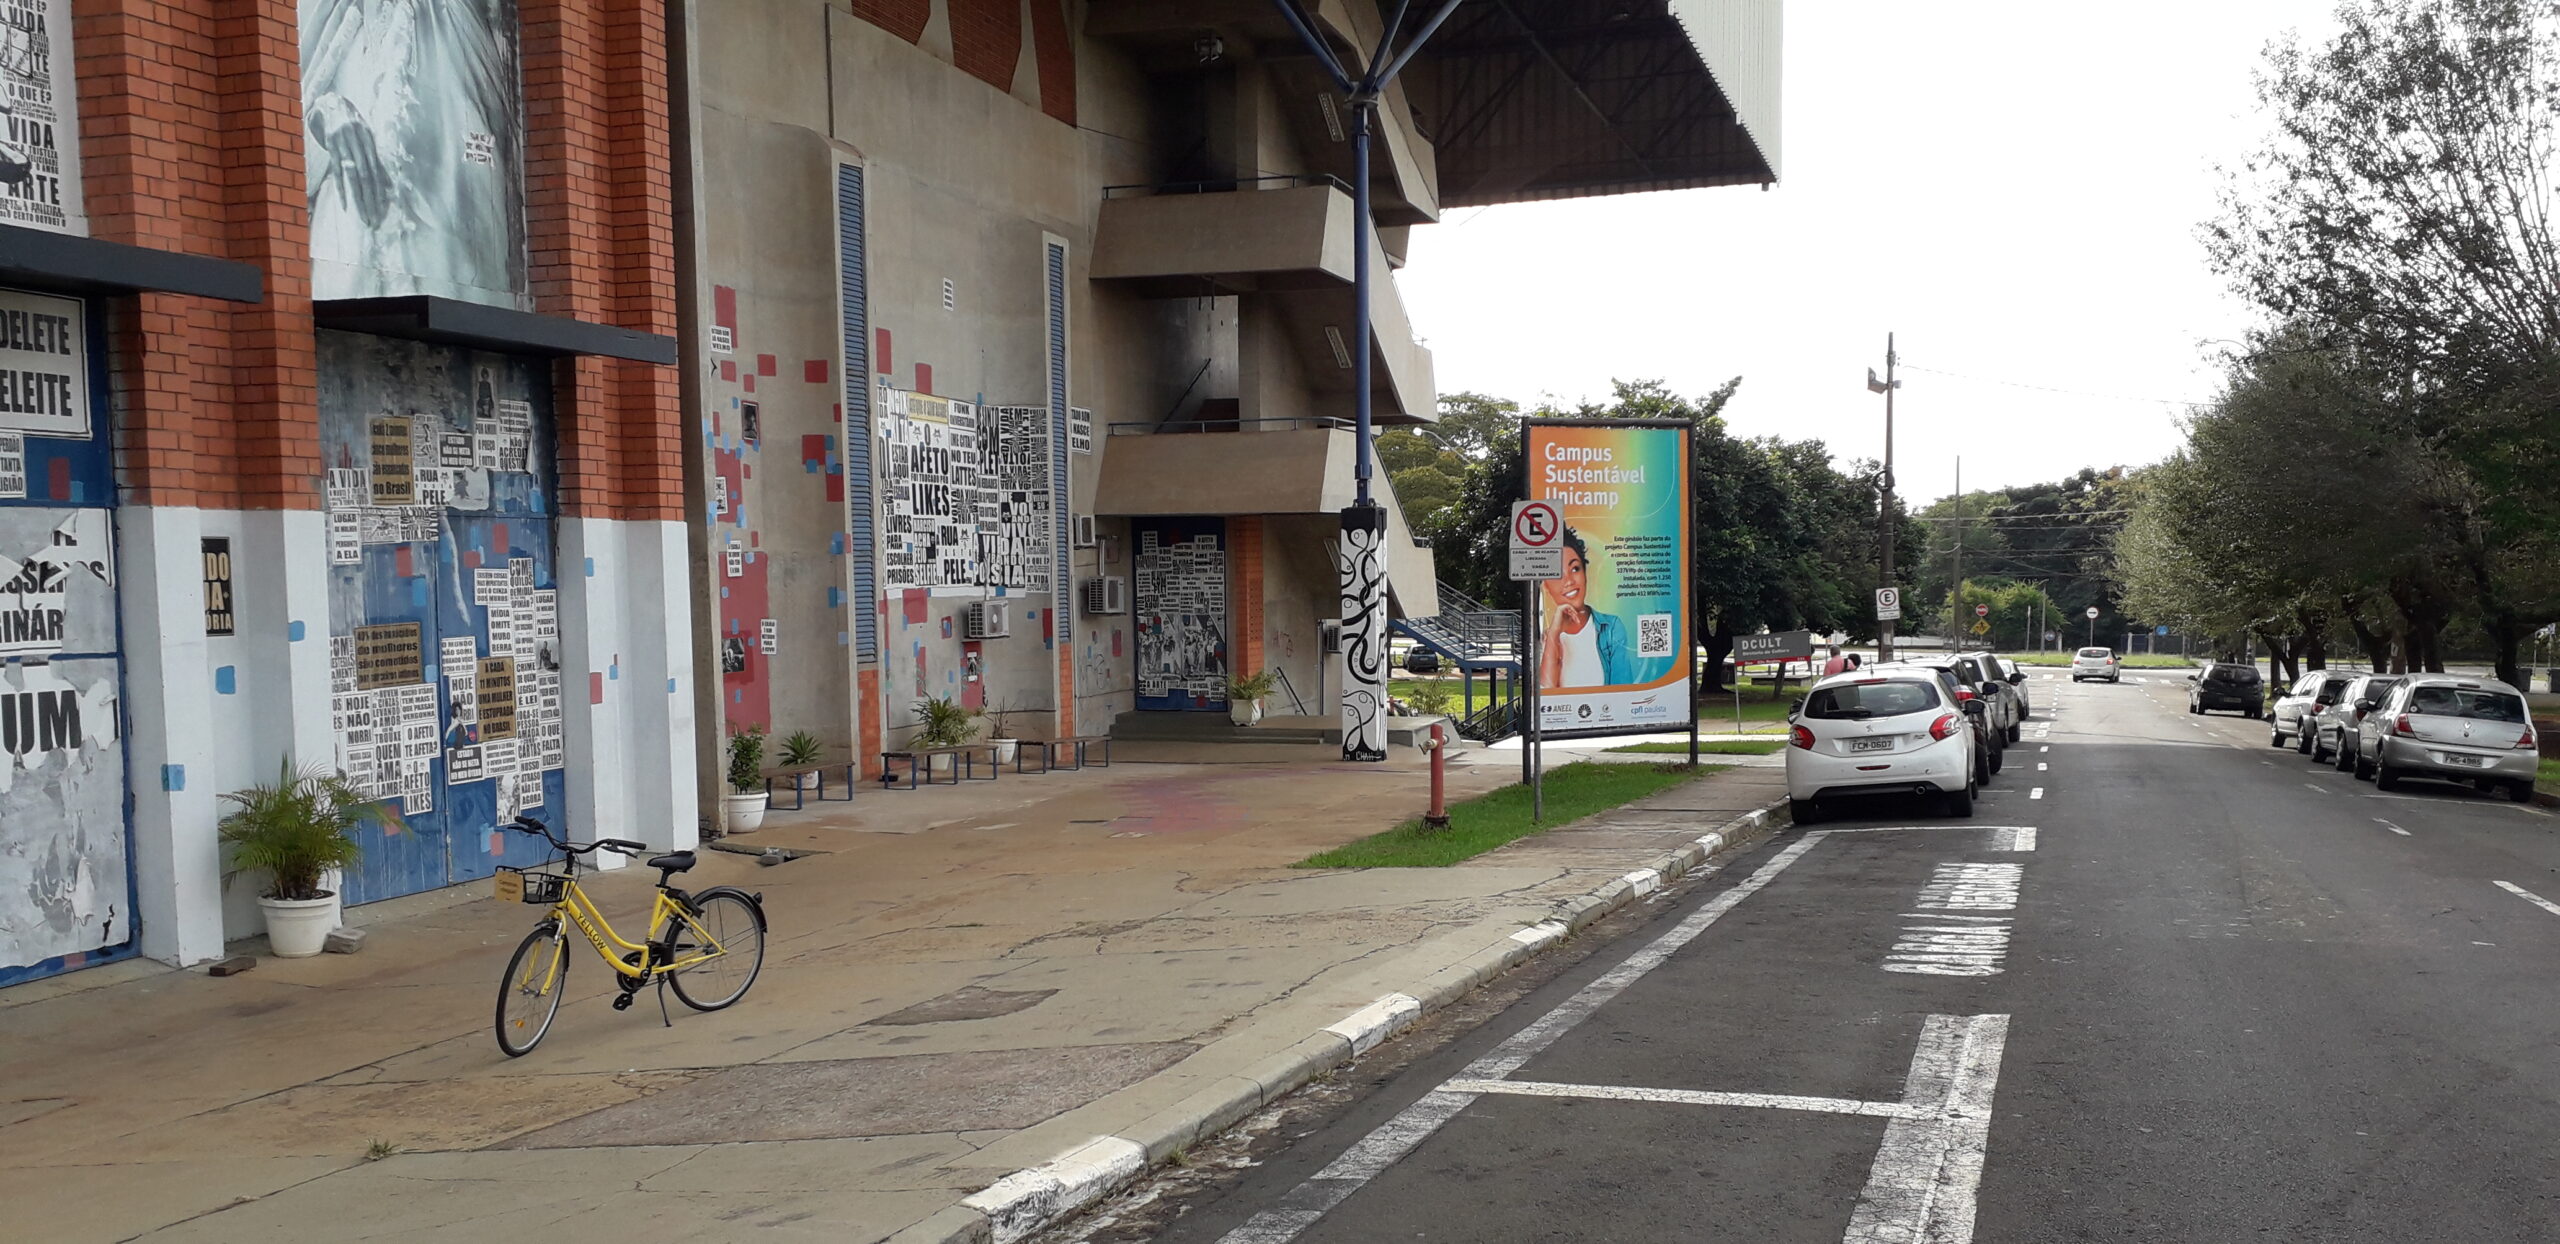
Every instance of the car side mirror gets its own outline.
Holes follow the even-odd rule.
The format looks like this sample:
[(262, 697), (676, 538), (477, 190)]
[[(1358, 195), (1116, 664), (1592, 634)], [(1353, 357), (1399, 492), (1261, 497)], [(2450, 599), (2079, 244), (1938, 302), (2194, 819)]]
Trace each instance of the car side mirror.
[(1979, 699), (1969, 699), (1962, 702), (1961, 707), (1962, 711), (1968, 715), (1978, 717), (1984, 715), (1987, 706), (1985, 702)]
[(2018, 685), (2024, 683), (2026, 675), (2022, 670), (2012, 670), (2007, 677), (2007, 681), (2012, 685)]
[(1799, 697), (1791, 701), (1788, 714), (1792, 718), (1801, 714), (1804, 704), (1804, 699)]
[(2357, 711), (2369, 713), (2379, 708), (2380, 701), (2372, 699), (2363, 699), (2356, 702), (2355, 707)]

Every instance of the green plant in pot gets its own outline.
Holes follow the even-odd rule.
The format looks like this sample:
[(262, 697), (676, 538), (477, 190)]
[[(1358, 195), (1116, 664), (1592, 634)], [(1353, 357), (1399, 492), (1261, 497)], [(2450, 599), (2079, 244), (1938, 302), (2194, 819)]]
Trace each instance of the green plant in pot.
[(1274, 690), (1278, 677), (1271, 671), (1263, 670), (1238, 678), (1230, 678), (1226, 687), (1231, 720), (1236, 726), (1252, 726), (1264, 716), (1261, 701)]
[[(914, 743), (920, 748), (943, 748), (961, 745), (975, 737), (978, 727), (970, 711), (949, 697), (934, 697), (914, 703), (911, 712), (921, 728)], [(944, 755), (931, 758), (931, 766), (937, 770), (947, 770), (953, 767), (955, 757)]]
[(289, 757), (281, 761), (277, 781), (222, 794), (219, 799), (232, 808), (218, 823), (218, 836), (230, 859), (225, 884), (245, 873), (262, 873), (268, 879), (259, 896), (272, 950), (279, 957), (306, 957), (320, 953), (339, 913), (335, 893), (324, 887), (330, 874), (358, 864), (363, 849), (351, 832), (363, 819), (391, 815), (386, 804), (366, 797), (338, 773), (317, 768), (297, 770)]
[(988, 721), (988, 741), (995, 749), (995, 764), (1002, 766), (1015, 763), (1019, 748), (1020, 738), (1011, 724), (1012, 719), (1023, 711), (1008, 700), (984, 710), (982, 715)]
[(733, 729), (727, 740), (727, 791), (722, 800), (727, 833), (751, 832), (761, 827), (770, 799), (764, 776), (765, 732), (762, 726), (749, 726), (743, 729)]
[[(817, 765), (823, 756), (823, 747), (816, 735), (802, 729), (786, 737), (782, 742), (779, 758), (782, 766), (792, 768), (806, 768)], [(816, 787), (820, 774), (812, 770), (795, 774), (795, 784), (799, 790), (806, 791)]]

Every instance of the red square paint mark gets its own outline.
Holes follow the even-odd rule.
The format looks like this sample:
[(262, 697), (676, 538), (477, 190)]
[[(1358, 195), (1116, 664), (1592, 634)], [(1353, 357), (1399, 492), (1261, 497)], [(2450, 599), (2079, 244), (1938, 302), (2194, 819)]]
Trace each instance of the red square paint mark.
[(461, 564), (464, 569), (475, 570), (482, 564), (482, 554), (477, 549), (467, 549), (462, 552)]
[(845, 496), (843, 475), (839, 473), (829, 473), (824, 477), (826, 498), (831, 503), (843, 502)]
[(735, 360), (722, 360), (720, 364), (720, 376), (723, 382), (735, 383), (739, 377), (737, 366)]
[(395, 546), (395, 576), (402, 578), (415, 577), (413, 546), (404, 543)]
[(1123, 633), (1116, 629), (1111, 632), (1111, 656), (1119, 659), (1123, 654)]
[(915, 384), (917, 393), (933, 394), (933, 372), (930, 364), (920, 362), (915, 365)]
[(778, 372), (778, 361), (775, 355), (767, 353), (759, 353), (756, 360), (756, 374), (762, 376), (776, 376)]
[(890, 330), (878, 327), (875, 331), (875, 348), (874, 369), (878, 374), (887, 375), (892, 372), (892, 339)]
[(807, 383), (824, 384), (829, 381), (829, 363), (822, 359), (804, 360), (804, 379)]
[(802, 438), (801, 453), (803, 462), (824, 462), (826, 456), (828, 438), (823, 434), (804, 434)]
[(492, 543), (499, 556), (503, 558), (512, 551), (512, 545), (509, 526), (503, 522), (492, 526)]
[(752, 464), (742, 462), (740, 466), (742, 478), (750, 480), (753, 478), (753, 471)]
[(71, 464), (68, 458), (58, 457), (50, 461), (48, 468), (48, 485), (49, 499), (57, 501), (69, 501), (71, 497)]
[(590, 672), (589, 684), (590, 698), (591, 705), (600, 705), (604, 702), (605, 688), (605, 676), (603, 672)]
[(1044, 640), (1054, 640), (1054, 617), (1042, 617), (1042, 623)]
[(733, 329), (737, 327), (737, 294), (733, 287), (714, 285), (715, 324)]
[(760, 548), (760, 531), (751, 530), (748, 534), (750, 547), (756, 548)]
[(927, 621), (929, 603), (927, 590), (918, 588), (902, 589), (903, 621), (909, 624), (920, 624)]
[(841, 424), (843, 421), (843, 407), (841, 403), (837, 403), (832, 408), (832, 418), (834, 422)]
[(750, 393), (756, 392), (757, 376), (751, 373), (742, 375), (740, 379), (745, 392)]
[(493, 858), (502, 857), (504, 848), (502, 832), (492, 831), (489, 836), (486, 853)]

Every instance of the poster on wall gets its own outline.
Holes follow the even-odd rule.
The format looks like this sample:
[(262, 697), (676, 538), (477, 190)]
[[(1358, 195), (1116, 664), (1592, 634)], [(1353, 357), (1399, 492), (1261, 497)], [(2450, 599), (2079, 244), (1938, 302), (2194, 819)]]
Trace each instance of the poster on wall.
[(943, 595), (981, 595), (996, 587), (1045, 593), (1055, 589), (1058, 528), (1051, 420), (1044, 407), (980, 406), (881, 385), (875, 409), (880, 480), (881, 588), (885, 595), (919, 587)]
[(1035, 406), (988, 407), (981, 416), (980, 461), (991, 465), (980, 507), (984, 554), (982, 562), (986, 584), (1037, 592), (1052, 591), (1055, 526), (1053, 516), (1047, 411)]
[(110, 512), (102, 509), (58, 510), (14, 507), (0, 511), (0, 657), (45, 657), (57, 653), (105, 653), (117, 650)]
[(1691, 567), (1689, 427), (1658, 421), (1524, 420), (1528, 498), (1555, 504), (1565, 524), (1562, 576), (1538, 584), (1540, 640), (1537, 653), (1540, 730), (1549, 736), (1630, 733), (1686, 728), (1691, 717), (1689, 588)]
[(0, 432), (0, 499), (24, 499), (26, 495), (26, 462), (23, 433), (15, 432)]
[(134, 916), (126, 883), (125, 788), (116, 661), (111, 657), (0, 663), (0, 894), (10, 897), (0, 908), (0, 968), (23, 966), (117, 944), (132, 936)]
[(1185, 541), (1165, 541), (1156, 530), (1141, 531), (1136, 560), (1136, 589), (1141, 613), (1135, 618), (1138, 694), (1144, 699), (1162, 699), (1182, 690), (1195, 701), (1221, 703), (1226, 700), (1226, 561), (1217, 537), (1204, 534)]
[[(84, 304), (79, 300), (0, 287), (0, 430), (36, 436), (84, 439), (90, 435), (87, 358)], [(5, 148), (0, 148), (0, 171), (5, 171)]]
[(480, 0), (466, 4), (386, 4), (371, 0), (300, 0), (301, 61), (314, 296), (323, 299), (425, 294), (529, 310), (523, 175), (523, 112), (517, 6), (513, 0)]
[(70, 0), (0, 0), (0, 119), (0, 223), (80, 236), (88, 232), (82, 204)]

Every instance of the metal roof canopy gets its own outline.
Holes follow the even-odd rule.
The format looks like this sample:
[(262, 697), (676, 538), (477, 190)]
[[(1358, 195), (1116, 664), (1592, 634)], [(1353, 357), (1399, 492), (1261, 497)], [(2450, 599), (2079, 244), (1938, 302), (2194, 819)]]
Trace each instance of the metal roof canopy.
[(1776, 181), (1780, 168), (1781, 0), (1477, 0), (1463, 5), (1406, 70), (1404, 83), (1421, 127), (1436, 147), (1441, 205), (1450, 207)]

